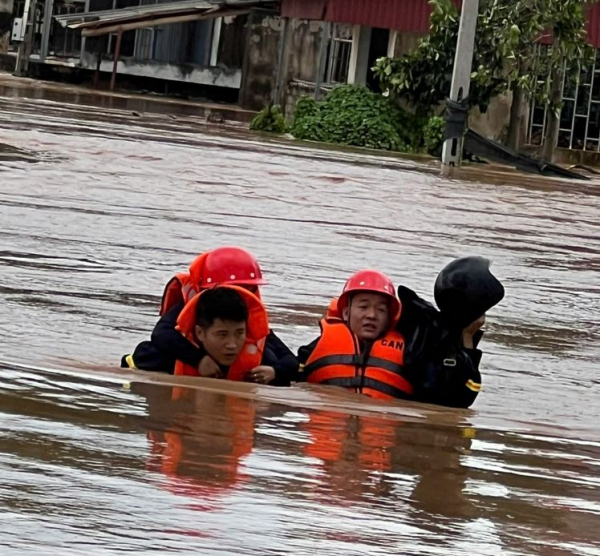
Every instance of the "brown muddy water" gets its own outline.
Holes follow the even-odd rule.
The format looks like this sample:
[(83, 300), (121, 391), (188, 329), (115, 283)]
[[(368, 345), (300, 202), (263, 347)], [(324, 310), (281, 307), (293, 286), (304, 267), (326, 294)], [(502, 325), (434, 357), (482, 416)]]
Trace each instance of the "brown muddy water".
[[(319, 150), (293, 143), (268, 141), (216, 126), (207, 128), (201, 116), (143, 113), (122, 99), (110, 109), (88, 96), (84, 106), (67, 88), (51, 95), (9, 84), (0, 87), (0, 518), (0, 554), (26, 554), (387, 555), (600, 555), (599, 253), (598, 182), (576, 184), (509, 175), (489, 179), (482, 168), (451, 179), (441, 177), (433, 165), (368, 154)], [(147, 336), (155, 321), (163, 285), (174, 270), (183, 269), (198, 252), (223, 244), (243, 245), (258, 255), (270, 284), (263, 289), (276, 330), (294, 349), (316, 336), (318, 316), (352, 271), (375, 266), (430, 299), (436, 273), (452, 258), (470, 253), (488, 256), (507, 288), (507, 299), (489, 314), (482, 367), (484, 388), (472, 410), (458, 411), (408, 403), (382, 404), (329, 388), (275, 388), (120, 372), (118, 358)]]

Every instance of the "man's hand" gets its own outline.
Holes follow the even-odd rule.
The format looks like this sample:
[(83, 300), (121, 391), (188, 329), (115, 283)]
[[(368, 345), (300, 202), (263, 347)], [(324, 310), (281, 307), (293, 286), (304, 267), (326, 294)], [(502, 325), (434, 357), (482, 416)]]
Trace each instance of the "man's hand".
[(208, 355), (203, 357), (198, 366), (198, 371), (200, 376), (208, 378), (222, 378), (222, 374), (221, 370), (215, 361)]
[(478, 319), (472, 323), (464, 329), (462, 334), (463, 342), (464, 347), (468, 349), (474, 349), (474, 344), (473, 339), (476, 333), (482, 328), (485, 323), (485, 314)]
[(268, 384), (275, 379), (275, 371), (273, 367), (267, 366), (258, 366), (253, 369), (246, 374), (246, 381), (262, 384)]

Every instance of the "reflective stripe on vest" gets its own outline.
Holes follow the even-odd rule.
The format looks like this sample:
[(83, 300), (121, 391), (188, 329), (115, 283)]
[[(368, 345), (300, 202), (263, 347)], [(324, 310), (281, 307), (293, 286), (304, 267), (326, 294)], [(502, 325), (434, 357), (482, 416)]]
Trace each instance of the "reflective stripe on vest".
[(346, 324), (325, 320), (321, 322), (322, 332), (321, 338), (304, 368), (308, 378), (308, 382), (335, 385), (356, 390), (363, 394), (382, 399), (401, 398), (409, 398), (413, 392), (413, 387), (409, 381), (402, 376), (402, 370), (404, 341), (401, 335), (394, 331), (389, 332), (381, 339), (373, 343), (368, 357), (356, 354), (356, 341)]

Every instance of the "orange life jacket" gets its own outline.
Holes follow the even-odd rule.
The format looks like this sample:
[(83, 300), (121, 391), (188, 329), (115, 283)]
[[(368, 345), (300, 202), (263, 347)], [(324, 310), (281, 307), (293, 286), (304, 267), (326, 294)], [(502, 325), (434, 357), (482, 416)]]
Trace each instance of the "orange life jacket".
[(354, 457), (353, 452), (358, 451), (358, 459), (363, 469), (370, 470), (388, 471), (392, 468), (391, 451), (396, 444), (395, 432), (400, 423), (380, 417), (354, 416), (327, 411), (314, 410), (309, 413), (309, 421), (302, 426), (310, 435), (312, 441), (304, 446), (304, 453), (309, 456), (318, 458), (325, 462), (334, 463), (349, 457)]
[(162, 316), (177, 304), (186, 304), (199, 292), (199, 288), (201, 283), (203, 270), (208, 253), (204, 253), (195, 258), (189, 268), (189, 272), (185, 272), (177, 273), (166, 285), (163, 294), (161, 302), (160, 316)]
[(404, 339), (401, 334), (393, 330), (386, 333), (384, 337), (374, 342), (368, 352), (363, 354), (358, 352), (359, 341), (346, 324), (336, 319), (323, 319), (321, 323), (322, 335), (313, 352), (307, 361), (304, 370), (307, 374), (308, 382), (342, 386), (371, 397), (385, 400), (411, 397), (413, 393), (413, 386), (403, 375), (404, 351)]
[[(243, 298), (248, 310), (248, 315), (246, 341), (240, 354), (234, 363), (230, 366), (227, 376), (227, 380), (243, 381), (246, 373), (261, 363), (265, 345), (269, 330), (267, 311), (259, 298), (244, 288), (231, 285), (216, 286), (234, 289)], [(177, 329), (195, 346), (199, 348), (195, 333), (196, 319), (196, 308), (204, 292), (201, 292), (190, 301), (186, 305), (180, 314), (177, 323)], [(177, 360), (174, 375), (200, 376), (196, 367), (184, 363)]]
[[(186, 401), (191, 404), (189, 421), (169, 420), (159, 429), (146, 431), (150, 444), (150, 457), (146, 466), (150, 471), (163, 473), (167, 478), (160, 481), (160, 485), (175, 494), (187, 497), (189, 506), (199, 510), (210, 511), (218, 509), (221, 498), (244, 482), (246, 476), (240, 470), (242, 459), (252, 452), (254, 445), (255, 409), (250, 400), (229, 396), (221, 396), (188, 389), (189, 396)], [(203, 473), (198, 473), (199, 466), (194, 457), (199, 453), (208, 455), (201, 464), (207, 466)], [(219, 443), (210, 443), (215, 434), (219, 437)], [(205, 476), (207, 469), (210, 476)]]

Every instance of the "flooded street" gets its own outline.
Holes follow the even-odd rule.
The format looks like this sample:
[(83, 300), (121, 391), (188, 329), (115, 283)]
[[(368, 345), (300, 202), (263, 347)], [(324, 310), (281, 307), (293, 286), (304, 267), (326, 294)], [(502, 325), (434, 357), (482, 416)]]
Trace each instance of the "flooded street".
[[(285, 555), (600, 555), (600, 300), (600, 181), (569, 183), (516, 175), (488, 175), (478, 167), (448, 180), (429, 162), (311, 148), (298, 143), (266, 140), (229, 127), (206, 124), (206, 117), (168, 106), (160, 113), (145, 112), (135, 101), (80, 98), (68, 89), (50, 94), (0, 81), (0, 485), (0, 554), (119, 554), (123, 553)], [(258, 257), (269, 284), (263, 291), (275, 331), (295, 349), (317, 337), (319, 316), (353, 270), (374, 266), (431, 300), (436, 273), (454, 257), (476, 254), (493, 259), (493, 270), (506, 286), (506, 299), (488, 315), (482, 366), (483, 388), (472, 410), (452, 410), (408, 403), (382, 404), (332, 389), (275, 388), (120, 372), (119, 358), (148, 336), (155, 322), (164, 283), (203, 250), (229, 244), (244, 246)]]

